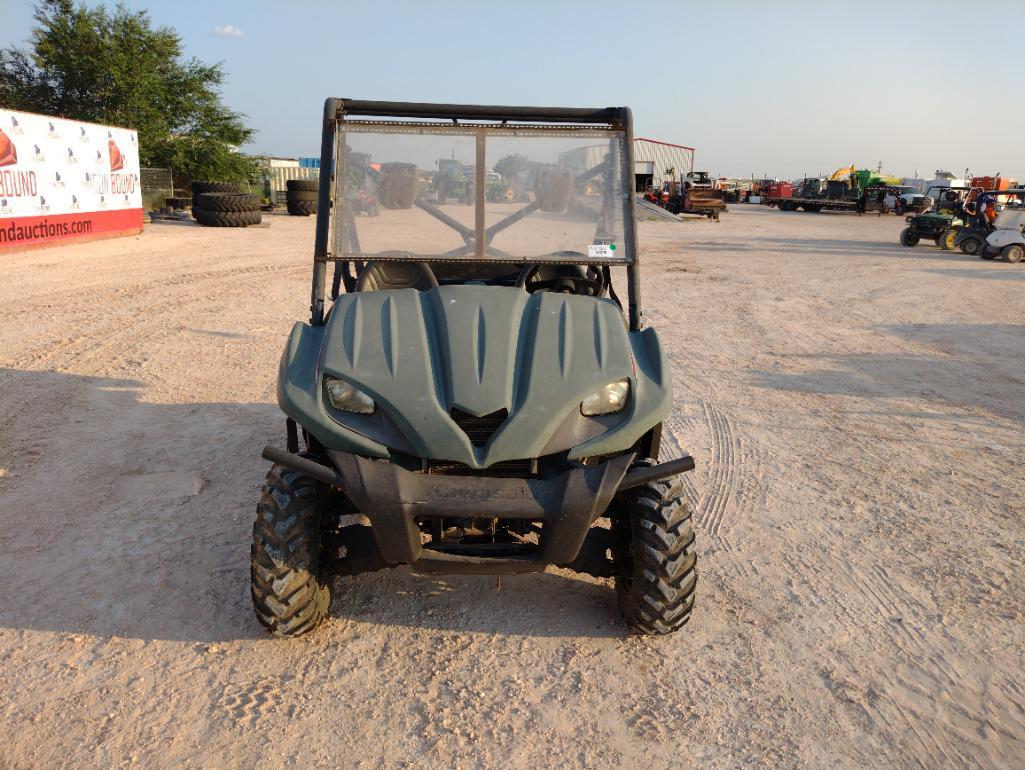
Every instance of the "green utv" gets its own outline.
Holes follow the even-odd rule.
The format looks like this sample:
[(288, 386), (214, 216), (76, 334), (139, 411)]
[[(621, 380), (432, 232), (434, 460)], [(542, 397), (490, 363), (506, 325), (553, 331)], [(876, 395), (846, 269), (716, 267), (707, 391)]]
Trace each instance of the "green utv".
[(966, 224), (962, 206), (965, 197), (972, 188), (964, 187), (945, 187), (932, 186), (927, 192), (927, 198), (935, 201), (929, 210), (925, 212), (907, 216), (905, 220), (908, 226), (900, 233), (900, 245), (907, 247), (916, 247), (922, 239), (928, 239), (944, 250), (951, 250), (955, 247), (958, 231)]
[[(642, 328), (639, 269), (633, 208), (632, 120), (627, 108), (579, 109), (445, 105), (329, 99), (325, 105), (321, 169), (316, 228), (310, 322), (295, 324), (281, 360), (277, 396), (286, 419), (286, 449), (266, 447), (262, 455), (273, 463), (258, 505), (251, 556), (251, 590), (257, 618), (275, 636), (295, 636), (316, 627), (328, 611), (332, 578), (405, 565), (418, 574), (504, 574), (541, 572), (550, 564), (614, 580), (620, 609), (630, 627), (644, 633), (669, 634), (688, 622), (696, 584), (694, 531), (677, 475), (695, 467), (689, 455), (658, 463), (661, 423), (671, 409), (670, 367), (655, 330)], [(439, 204), (418, 182), (438, 157), (453, 157), (473, 166), (473, 206)], [(487, 169), (512, 153), (526, 157), (532, 170), (525, 201), (487, 201)], [(346, 172), (357, 157), (379, 169), (391, 203), (375, 218), (357, 218), (350, 207), (366, 176)], [(627, 283), (625, 304), (612, 287), (613, 271)]]

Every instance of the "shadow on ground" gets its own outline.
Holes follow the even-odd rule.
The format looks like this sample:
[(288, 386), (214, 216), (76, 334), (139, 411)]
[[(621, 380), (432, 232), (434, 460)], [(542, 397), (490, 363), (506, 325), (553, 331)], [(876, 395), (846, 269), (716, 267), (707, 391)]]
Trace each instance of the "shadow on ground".
[[(153, 403), (145, 400), (144, 386), (136, 380), (84, 377), (60, 373), (0, 369), (0, 447), (0, 498), (4, 501), (0, 532), (5, 557), (0, 561), (0, 627), (135, 638), (205, 642), (267, 637), (252, 616), (248, 588), (248, 556), (252, 522), (262, 480), (270, 465), (258, 455), (265, 443), (284, 445), (284, 421), (275, 403)], [(331, 615), (367, 623), (539, 636), (624, 636), (611, 586), (566, 572), (504, 577), (497, 591), (495, 577), (420, 577), (399, 569), (339, 580)]]
[(861, 398), (916, 399), (949, 407), (982, 409), (1009, 420), (1025, 423), (1025, 370), (1021, 367), (1025, 357), (1025, 325), (917, 324), (882, 326), (874, 328), (930, 349), (919, 353), (793, 355), (787, 359), (800, 362), (800, 371), (751, 371), (754, 385), (765, 388)]

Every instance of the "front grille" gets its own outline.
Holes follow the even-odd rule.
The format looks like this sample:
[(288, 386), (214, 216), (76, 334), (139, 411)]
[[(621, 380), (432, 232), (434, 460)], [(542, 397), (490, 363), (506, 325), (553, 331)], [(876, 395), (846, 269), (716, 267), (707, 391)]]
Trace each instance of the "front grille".
[(508, 411), (504, 408), (492, 413), (478, 417), (453, 408), (450, 413), (451, 418), (468, 437), (475, 447), (481, 447), (488, 443), (496, 431), (501, 427), (508, 415)]
[(531, 459), (500, 462), (483, 469), (476, 469), (459, 462), (436, 460), (425, 460), (424, 472), (428, 474), (440, 474), (460, 476), (475, 476), (513, 478), (526, 478), (534, 475), (534, 464)]

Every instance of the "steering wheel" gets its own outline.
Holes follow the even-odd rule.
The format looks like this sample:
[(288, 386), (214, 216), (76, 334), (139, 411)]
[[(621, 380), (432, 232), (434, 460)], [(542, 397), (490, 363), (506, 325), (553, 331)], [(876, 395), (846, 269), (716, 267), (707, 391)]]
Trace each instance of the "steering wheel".
[[(550, 291), (560, 293), (569, 293), (588, 296), (600, 296), (604, 288), (604, 282), (600, 270), (592, 266), (587, 266), (587, 274), (583, 276), (576, 274), (564, 274), (545, 279), (537, 280), (536, 276), (542, 265), (541, 263), (527, 263), (521, 270), (516, 280), (516, 286), (523, 288), (529, 293), (533, 293), (537, 291)], [(556, 256), (584, 256), (575, 252), (569, 253), (559, 252)]]

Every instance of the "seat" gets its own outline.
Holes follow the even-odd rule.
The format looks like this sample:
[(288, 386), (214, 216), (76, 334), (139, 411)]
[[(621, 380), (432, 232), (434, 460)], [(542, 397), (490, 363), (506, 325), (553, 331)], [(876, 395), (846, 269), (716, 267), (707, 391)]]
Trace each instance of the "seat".
[(438, 281), (430, 267), (426, 263), (417, 262), (368, 261), (359, 275), (355, 288), (356, 292), (363, 292), (390, 289), (412, 288), (421, 291), (426, 291), (439, 286)]

